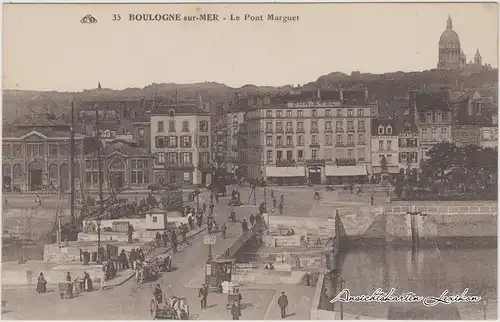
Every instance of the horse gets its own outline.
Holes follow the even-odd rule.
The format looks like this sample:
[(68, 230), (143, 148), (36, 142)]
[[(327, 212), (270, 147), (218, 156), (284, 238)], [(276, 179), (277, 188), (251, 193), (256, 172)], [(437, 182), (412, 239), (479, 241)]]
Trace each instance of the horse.
[(180, 320), (188, 320), (190, 315), (189, 312), (189, 305), (185, 297), (179, 297), (173, 296), (169, 298), (168, 302), (167, 302), (170, 307), (173, 308), (177, 315), (177, 319)]

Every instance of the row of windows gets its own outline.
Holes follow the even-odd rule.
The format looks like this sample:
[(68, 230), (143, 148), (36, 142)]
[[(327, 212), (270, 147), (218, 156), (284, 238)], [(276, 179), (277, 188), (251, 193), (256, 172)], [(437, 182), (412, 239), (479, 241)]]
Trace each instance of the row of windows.
[[(8, 157), (12, 156), (17, 157), (22, 157), (23, 155), (22, 145), (18, 144), (11, 145), (7, 144), (2, 146), (2, 155)], [(69, 154), (69, 145), (63, 145), (49, 144), (48, 149), (49, 157), (66, 156), (70, 155)], [(45, 145), (41, 144), (26, 144), (26, 152), (28, 156), (40, 157), (44, 156), (45, 150)], [(79, 147), (78, 145), (74, 147), (76, 151), (79, 151)]]
[[(131, 183), (134, 184), (145, 184), (149, 183), (149, 169), (137, 169), (131, 171)], [(96, 186), (99, 185), (99, 171), (86, 171), (85, 174), (85, 183), (88, 185), (92, 185)], [(105, 179), (101, 170), (101, 176), (103, 176), (103, 180)]]
[[(336, 131), (343, 131), (344, 127), (344, 123), (343, 120), (337, 120), (336, 123)], [(357, 127), (358, 131), (365, 131), (365, 120), (358, 120)], [(296, 126), (297, 132), (304, 132), (304, 122), (297, 122)], [(355, 131), (354, 125), (354, 121), (347, 121), (347, 131)], [(311, 131), (318, 131), (318, 121), (311, 121)], [(332, 131), (332, 121), (325, 121), (325, 131)], [(273, 122), (266, 122), (266, 131), (273, 131)], [(283, 131), (283, 122), (276, 122), (276, 131)], [(286, 131), (293, 131), (293, 122), (286, 122)]]
[[(284, 137), (280, 136), (276, 136), (276, 146), (284, 146), (284, 141), (286, 138), (286, 146), (293, 146), (294, 143), (293, 136), (288, 136)], [(345, 135), (337, 134), (335, 143), (340, 144), (344, 144), (345, 140)], [(305, 143), (304, 136), (300, 135), (296, 137), (296, 142), (298, 146), (303, 146)], [(332, 145), (333, 136), (329, 134), (325, 134), (325, 145)], [(347, 144), (351, 145), (355, 144), (354, 138), (354, 134), (347, 134)], [(358, 134), (358, 139), (357, 144), (366, 144), (365, 139), (365, 135), (361, 134)], [(311, 135), (311, 145), (318, 145), (319, 143), (317, 135)], [(266, 136), (266, 146), (273, 146), (273, 136)]]
[(400, 138), (399, 141), (399, 147), (404, 148), (414, 148), (418, 147), (418, 139), (406, 138)]
[[(304, 110), (295, 110), (296, 113), (294, 113), (294, 110), (286, 110), (286, 117), (290, 118), (295, 116), (298, 117), (304, 117)], [(281, 118), (285, 115), (283, 110), (276, 110), (276, 118)], [(325, 117), (332, 117), (332, 109), (325, 109)], [(336, 109), (336, 117), (343, 117), (343, 109)], [(357, 117), (364, 117), (364, 109), (357, 109)], [(273, 110), (266, 110), (266, 118), (273, 118)], [(351, 117), (355, 115), (354, 109), (347, 109), (347, 116)], [(318, 117), (318, 111), (315, 109), (311, 109), (311, 117)]]
[(422, 136), (422, 140), (427, 141), (438, 141), (443, 140), (443, 141), (448, 139), (448, 128), (441, 128), (439, 132), (437, 128), (432, 128), (430, 132), (429, 129), (425, 128), (421, 130)]
[[(266, 163), (272, 164), (276, 160), (276, 163), (279, 163), (283, 161), (292, 161), (296, 160), (299, 161), (303, 161), (305, 157), (304, 154), (304, 150), (296, 150), (296, 158), (294, 155), (294, 151), (292, 150), (283, 151), (279, 150), (276, 151), (276, 159), (274, 157), (274, 151), (270, 150), (266, 152)], [(356, 158), (354, 149), (348, 149), (346, 157), (344, 154), (344, 150), (339, 149), (335, 151), (335, 155), (339, 158), (343, 158), (345, 157), (353, 159)], [(325, 149), (324, 154), (324, 158), (328, 160), (334, 160), (334, 149)], [(357, 161), (365, 161), (365, 148), (359, 148)], [(311, 160), (318, 160), (318, 149), (311, 149)]]
[(425, 113), (420, 113), (420, 122), (433, 123), (449, 122), (450, 120), (450, 116), (449, 112), (429, 112)]
[[(145, 169), (149, 168), (150, 164), (149, 160), (147, 159), (132, 159), (131, 162), (131, 168), (134, 169)], [(88, 159), (86, 160), (85, 161), (85, 168), (86, 170), (93, 169), (95, 170), (99, 169), (99, 163), (97, 159), (90, 160)], [(105, 160), (103, 157), (101, 166), (105, 167)], [(112, 163), (112, 165), (118, 163), (123, 163), (120, 161), (115, 162), (117, 163)], [(124, 169), (126, 168), (122, 165), (119, 169)]]
[[(208, 121), (200, 121), (199, 124), (199, 131), (202, 132), (208, 132), (209, 130), (209, 126)], [(176, 132), (176, 121), (174, 120), (169, 120), (168, 125), (168, 132)], [(157, 124), (157, 132), (165, 132), (164, 121), (158, 121)], [(189, 125), (189, 121), (183, 121), (182, 124), (182, 132), (189, 132), (190, 128)]]
[(392, 132), (392, 127), (393, 126), (389, 125), (385, 127), (383, 125), (379, 125), (378, 130), (378, 134), (381, 135), (392, 135), (393, 131)]
[(417, 152), (400, 152), (399, 155), (399, 163), (405, 163), (409, 162), (414, 163), (418, 162), (418, 157)]
[[(175, 148), (179, 147), (184, 148), (192, 148), (193, 144), (192, 143), (192, 136), (179, 136), (181, 137), (173, 136), (156, 136), (155, 141), (155, 148)], [(209, 136), (199, 136), (199, 144), (200, 148), (209, 148)]]
[(192, 165), (193, 155), (193, 153), (189, 152), (180, 152), (182, 153), (172, 152), (168, 153), (158, 152), (159, 153), (155, 153), (155, 164), (158, 165), (164, 164), (171, 165)]
[[(378, 143), (378, 151), (384, 151), (384, 140), (379, 140)], [(387, 151), (391, 151), (392, 149), (392, 142), (391, 140), (387, 140), (386, 143), (386, 149)]]

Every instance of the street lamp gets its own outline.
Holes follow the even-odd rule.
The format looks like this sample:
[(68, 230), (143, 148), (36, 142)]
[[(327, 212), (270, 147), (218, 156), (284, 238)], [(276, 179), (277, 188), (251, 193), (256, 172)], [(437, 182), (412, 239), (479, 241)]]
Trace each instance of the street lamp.
[(481, 302), (481, 306), (483, 309), (483, 319), (486, 320), (487, 320), (487, 311), (488, 303), (488, 299), (484, 298), (482, 298), (480, 304)]
[(97, 263), (100, 264), (101, 264), (102, 260), (101, 262), (101, 218), (99, 215), (97, 218), (97, 226), (98, 240), (97, 257)]

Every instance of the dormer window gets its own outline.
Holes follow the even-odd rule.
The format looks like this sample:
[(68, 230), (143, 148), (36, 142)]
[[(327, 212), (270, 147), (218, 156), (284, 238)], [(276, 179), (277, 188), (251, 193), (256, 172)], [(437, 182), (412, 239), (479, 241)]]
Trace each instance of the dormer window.
[(378, 129), (378, 133), (379, 135), (383, 135), (384, 133), (384, 127), (381, 125), (379, 125)]
[(386, 128), (386, 134), (391, 135), (392, 133), (392, 126), (388, 125)]
[(169, 117), (175, 117), (175, 112), (172, 108), (170, 111), (169, 109)]

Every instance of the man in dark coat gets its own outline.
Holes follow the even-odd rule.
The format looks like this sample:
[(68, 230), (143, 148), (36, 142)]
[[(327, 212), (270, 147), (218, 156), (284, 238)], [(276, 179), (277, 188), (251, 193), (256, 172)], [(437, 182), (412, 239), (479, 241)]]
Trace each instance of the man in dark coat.
[(162, 235), (162, 239), (163, 241), (164, 247), (167, 247), (168, 243), (168, 235), (166, 231), (167, 230), (165, 230)]
[(208, 285), (204, 284), (203, 284), (200, 289), (199, 292), (199, 297), (201, 297), (201, 309), (205, 309), (207, 306), (208, 289)]
[(241, 315), (241, 309), (239, 304), (238, 301), (234, 301), (231, 308), (231, 312), (233, 320), (239, 320), (239, 319)]
[(248, 224), (245, 218), (242, 223), (242, 227), (243, 233), (244, 233), (249, 230), (248, 228)]
[(250, 223), (252, 227), (254, 226), (255, 218), (254, 214), (252, 212), (249, 218), (250, 222)]
[(175, 253), (177, 253), (177, 245), (178, 247), (177, 235), (175, 231), (173, 230), (171, 234), (171, 239), (173, 251)]
[(279, 297), (278, 304), (281, 310), (281, 317), (283, 320), (286, 316), (286, 308), (288, 305), (288, 299), (286, 295), (285, 296), (285, 292), (281, 292), (281, 296)]

